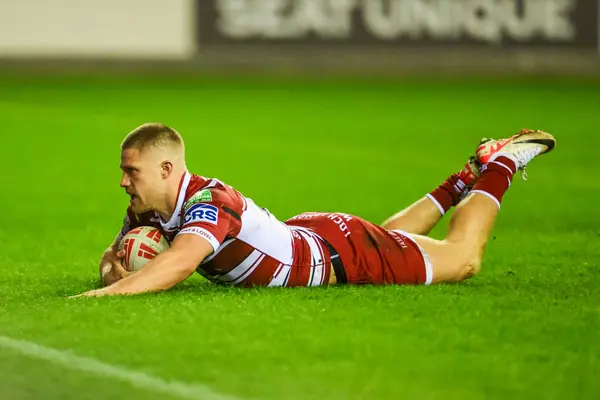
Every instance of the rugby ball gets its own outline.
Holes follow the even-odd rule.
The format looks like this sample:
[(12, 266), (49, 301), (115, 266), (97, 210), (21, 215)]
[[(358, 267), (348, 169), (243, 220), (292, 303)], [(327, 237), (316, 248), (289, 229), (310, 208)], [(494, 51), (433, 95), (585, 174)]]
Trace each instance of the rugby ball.
[(151, 260), (159, 254), (169, 248), (169, 243), (160, 231), (156, 228), (148, 226), (142, 226), (131, 230), (123, 237), (119, 244), (119, 251), (125, 249), (125, 255), (121, 263), (127, 271), (136, 271), (141, 269)]

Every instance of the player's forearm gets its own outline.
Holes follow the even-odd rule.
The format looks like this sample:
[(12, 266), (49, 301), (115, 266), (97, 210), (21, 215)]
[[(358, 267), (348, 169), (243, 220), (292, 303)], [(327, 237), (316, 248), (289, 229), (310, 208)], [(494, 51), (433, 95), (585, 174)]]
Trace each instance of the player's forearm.
[(167, 251), (159, 255), (138, 272), (115, 283), (101, 290), (109, 295), (126, 294), (135, 294), (147, 292), (155, 292), (169, 289), (187, 278), (194, 272), (196, 266), (192, 264), (181, 255), (176, 252), (171, 252)]
[(115, 254), (118, 250), (118, 249), (122, 236), (121, 232), (119, 232), (115, 237), (115, 238), (108, 248), (107, 247), (106, 252), (113, 251)]

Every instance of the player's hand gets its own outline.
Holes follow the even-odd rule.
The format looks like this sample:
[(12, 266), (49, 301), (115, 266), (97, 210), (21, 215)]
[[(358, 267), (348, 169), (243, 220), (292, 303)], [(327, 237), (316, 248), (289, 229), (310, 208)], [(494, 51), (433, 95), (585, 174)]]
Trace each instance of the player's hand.
[(116, 251), (108, 250), (104, 255), (101, 261), (100, 267), (102, 280), (105, 286), (108, 286), (132, 274), (132, 272), (126, 270), (122, 264), (122, 260), (125, 255), (125, 250)]
[(134, 273), (125, 269), (123, 265), (122, 266), (122, 261), (125, 255), (125, 250), (121, 250), (116, 253), (115, 258), (111, 260), (111, 262), (112, 270), (122, 279), (127, 277)]

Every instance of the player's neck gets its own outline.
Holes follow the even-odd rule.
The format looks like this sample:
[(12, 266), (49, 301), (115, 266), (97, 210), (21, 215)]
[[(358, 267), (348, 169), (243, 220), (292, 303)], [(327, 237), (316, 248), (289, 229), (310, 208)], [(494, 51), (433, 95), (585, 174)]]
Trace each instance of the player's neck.
[(174, 176), (169, 185), (169, 189), (167, 190), (162, 204), (155, 208), (155, 212), (161, 216), (164, 221), (169, 221), (175, 211), (179, 194), (179, 190), (182, 181), (186, 171), (182, 171)]

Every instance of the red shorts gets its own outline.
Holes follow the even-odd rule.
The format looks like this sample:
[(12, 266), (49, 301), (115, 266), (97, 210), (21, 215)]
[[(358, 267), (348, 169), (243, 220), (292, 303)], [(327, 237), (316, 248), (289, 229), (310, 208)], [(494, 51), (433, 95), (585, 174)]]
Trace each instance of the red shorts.
[(286, 224), (310, 229), (330, 244), (338, 253), (342, 262), (347, 278), (347, 284), (430, 284), (432, 279), (432, 270), (428, 256), (409, 234), (398, 230), (389, 231), (358, 217), (340, 213), (304, 213), (289, 219)]

